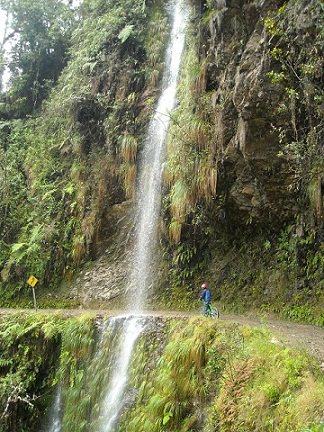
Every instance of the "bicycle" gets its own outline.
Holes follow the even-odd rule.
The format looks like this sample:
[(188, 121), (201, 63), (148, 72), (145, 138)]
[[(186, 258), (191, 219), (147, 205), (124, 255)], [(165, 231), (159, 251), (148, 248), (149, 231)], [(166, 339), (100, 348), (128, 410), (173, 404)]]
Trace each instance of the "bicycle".
[(219, 317), (219, 310), (215, 307), (210, 304), (209, 303), (206, 311), (204, 307), (203, 310), (203, 314), (207, 317), (213, 318), (214, 319), (218, 319)]

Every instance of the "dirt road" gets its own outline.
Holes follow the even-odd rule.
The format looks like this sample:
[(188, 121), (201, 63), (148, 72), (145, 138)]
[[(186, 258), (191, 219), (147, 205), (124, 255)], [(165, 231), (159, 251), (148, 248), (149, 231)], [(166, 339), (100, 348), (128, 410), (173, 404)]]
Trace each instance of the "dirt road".
[[(230, 314), (222, 314), (221, 317), (222, 320), (236, 323), (244, 325), (250, 325), (255, 327), (260, 326), (264, 326), (270, 330), (274, 335), (274, 343), (290, 346), (305, 350), (317, 358), (320, 362), (324, 371), (324, 329), (316, 326), (284, 321), (273, 319), (260, 319), (255, 317)], [(125, 312), (117, 310), (81, 309), (61, 310), (47, 309), (43, 309), (38, 312), (45, 314), (55, 314), (67, 316), (77, 316), (83, 314), (92, 314), (96, 316), (112, 316), (125, 315)], [(144, 314), (157, 317), (184, 318), (199, 316), (199, 312), (167, 311), (148, 311)], [(26, 314), (33, 313), (33, 310), (19, 309), (0, 309), (0, 316), (16, 314)]]

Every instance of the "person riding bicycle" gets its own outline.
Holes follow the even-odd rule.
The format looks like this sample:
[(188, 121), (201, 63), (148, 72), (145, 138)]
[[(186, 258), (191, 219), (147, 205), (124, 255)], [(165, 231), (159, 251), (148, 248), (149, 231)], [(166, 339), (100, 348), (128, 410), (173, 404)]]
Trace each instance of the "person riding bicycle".
[(210, 311), (211, 300), (212, 296), (208, 286), (207, 283), (203, 283), (201, 286), (202, 291), (199, 299), (204, 301), (204, 311), (205, 315), (208, 315)]

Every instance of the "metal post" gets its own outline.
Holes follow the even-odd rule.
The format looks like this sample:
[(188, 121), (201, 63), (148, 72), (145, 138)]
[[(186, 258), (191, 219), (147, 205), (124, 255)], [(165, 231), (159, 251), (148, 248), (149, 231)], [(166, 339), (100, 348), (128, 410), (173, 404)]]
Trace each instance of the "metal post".
[(32, 286), (33, 298), (35, 311), (37, 311), (37, 307), (36, 298), (35, 288), (33, 287)]

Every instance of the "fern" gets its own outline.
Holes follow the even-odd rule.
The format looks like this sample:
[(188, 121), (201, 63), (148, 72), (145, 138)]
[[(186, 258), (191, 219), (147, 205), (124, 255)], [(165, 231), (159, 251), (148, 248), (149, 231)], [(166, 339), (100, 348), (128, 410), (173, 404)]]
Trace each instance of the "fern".
[(126, 25), (120, 33), (119, 32), (118, 39), (122, 42), (120, 43), (125, 43), (132, 35), (134, 32), (134, 25)]

